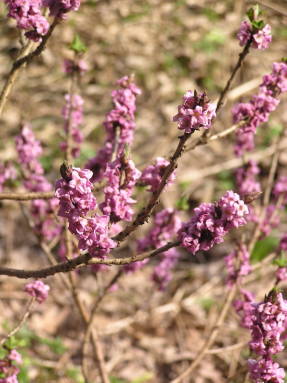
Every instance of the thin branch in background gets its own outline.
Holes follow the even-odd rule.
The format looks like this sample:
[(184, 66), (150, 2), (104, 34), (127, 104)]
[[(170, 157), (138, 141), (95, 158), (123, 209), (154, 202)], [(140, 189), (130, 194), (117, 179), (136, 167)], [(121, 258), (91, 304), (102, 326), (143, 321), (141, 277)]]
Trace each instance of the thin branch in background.
[(141, 225), (147, 222), (154, 208), (158, 202), (158, 200), (170, 176), (177, 166), (178, 159), (180, 158), (184, 151), (186, 142), (189, 138), (191, 134), (184, 133), (179, 139), (177, 147), (175, 151), (169, 160), (169, 164), (166, 168), (163, 175), (159, 186), (156, 191), (153, 192), (146, 206), (143, 207), (137, 215), (134, 221), (112, 239), (119, 242), (123, 241), (127, 237)]
[(6, 103), (19, 73), (20, 69), (25, 65), (30, 63), (33, 59), (41, 54), (46, 47), (46, 45), (56, 26), (59, 22), (59, 18), (55, 17), (46, 35), (43, 37), (41, 42), (35, 50), (31, 52), (31, 50), (33, 47), (33, 43), (29, 42), (23, 52), (18, 59), (14, 62), (1, 92), (0, 97), (0, 116), (1, 118)]
[(88, 375), (87, 357), (86, 359), (89, 340), (93, 327), (93, 325), (95, 318), (96, 313), (100, 303), (101, 303), (107, 293), (110, 289), (119, 279), (122, 275), (122, 270), (119, 270), (109, 282), (105, 287), (102, 292), (96, 300), (91, 311), (90, 317), (88, 322), (87, 325), (84, 337), (82, 348), (82, 370), (83, 374), (87, 381), (89, 374)]
[(203, 346), (196, 357), (188, 368), (179, 376), (175, 379), (170, 382), (173, 383), (178, 383), (183, 382), (184, 379), (191, 375), (194, 370), (199, 364), (202, 360), (210, 348), (214, 343), (229, 310), (231, 304), (233, 300), (236, 293), (237, 287), (235, 283), (227, 292), (225, 298), (225, 302), (219, 314), (215, 324)]
[(50, 199), (54, 197), (56, 197), (55, 196), (54, 192), (29, 192), (25, 193), (0, 193), (0, 200), (6, 200), (25, 201), (29, 201), (39, 199)]
[(225, 86), (221, 93), (218, 101), (216, 107), (216, 113), (220, 109), (229, 90), (232, 82), (236, 74), (240, 68), (245, 58), (248, 54), (253, 40), (253, 34), (251, 37), (244, 47), (244, 48), (240, 54), (237, 62)]
[(9, 338), (13, 336), (22, 328), (29, 316), (31, 312), (32, 307), (35, 300), (35, 299), (36, 298), (32, 297), (29, 302), (19, 322), (14, 329), (9, 332), (0, 342), (0, 346), (2, 347)]

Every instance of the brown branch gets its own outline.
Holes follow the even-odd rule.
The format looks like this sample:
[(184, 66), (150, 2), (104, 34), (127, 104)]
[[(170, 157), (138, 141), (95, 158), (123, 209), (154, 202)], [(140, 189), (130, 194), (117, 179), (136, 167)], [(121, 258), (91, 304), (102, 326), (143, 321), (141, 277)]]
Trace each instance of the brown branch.
[(53, 192), (40, 192), (20, 193), (10, 193), (6, 192), (8, 193), (0, 193), (0, 200), (9, 200), (24, 201), (28, 201), (38, 199), (50, 199), (55, 197), (55, 193)]
[(97, 298), (91, 311), (90, 317), (88, 322), (87, 325), (84, 337), (82, 349), (82, 371), (84, 376), (87, 381), (89, 380), (88, 375), (88, 369), (86, 355), (87, 357), (87, 352), (89, 341), (93, 328), (94, 321), (96, 312), (98, 308), (99, 305), (113, 284), (115, 284), (122, 274), (122, 270), (119, 270), (109, 282), (105, 287), (101, 295)]
[(11, 337), (15, 335), (21, 328), (24, 324), (28, 318), (28, 317), (30, 314), (32, 306), (36, 298), (32, 297), (29, 302), (19, 322), (16, 327), (7, 334), (0, 342), (0, 346), (3, 346), (6, 341)]
[(237, 62), (231, 74), (231, 75), (222, 91), (216, 106), (216, 113), (220, 109), (223, 104), (224, 99), (226, 96), (228, 92), (232, 82), (237, 72), (240, 68), (245, 58), (249, 52), (249, 50), (253, 40), (253, 35), (252, 35), (240, 54)]
[(68, 272), (73, 270), (81, 266), (92, 264), (119, 265), (123, 265), (128, 264), (146, 259), (154, 256), (168, 250), (168, 249), (179, 246), (180, 242), (179, 241), (175, 241), (169, 243), (162, 247), (151, 252), (147, 252), (134, 256), (122, 258), (111, 258), (105, 259), (93, 257), (93, 258), (88, 254), (83, 254), (73, 259), (62, 262), (52, 266), (37, 270), (26, 270), (3, 267), (0, 267), (0, 275), (13, 276), (21, 279), (38, 278), (45, 278), (49, 276), (54, 275), (58, 273)]
[(218, 334), (227, 314), (236, 292), (237, 288), (235, 284), (229, 290), (226, 295), (225, 303), (219, 314), (215, 325), (211, 331), (201, 350), (191, 364), (180, 376), (175, 379), (170, 382), (172, 383), (179, 383), (181, 382), (190, 375), (202, 360), (209, 349), (213, 344)]
[(53, 22), (50, 27), (46, 35), (43, 37), (41, 42), (35, 50), (27, 54), (32, 47), (33, 43), (31, 42), (27, 43), (27, 48), (24, 52), (25, 55), (17, 59), (13, 64), (6, 81), (3, 87), (0, 97), (0, 117), (1, 117), (4, 107), (20, 70), (25, 64), (29, 64), (33, 59), (41, 54), (45, 48), (48, 40), (52, 34), (56, 26), (59, 22), (59, 18), (55, 17)]
[(183, 152), (185, 148), (185, 144), (191, 134), (184, 133), (179, 139), (178, 145), (174, 153), (170, 158), (170, 162), (165, 171), (163, 175), (159, 186), (157, 190), (152, 193), (147, 205), (141, 209), (141, 210), (137, 215), (134, 221), (118, 234), (113, 239), (121, 242), (134, 231), (136, 230), (138, 226), (142, 225), (147, 222), (154, 208), (158, 202), (159, 197), (167, 183), (168, 179), (177, 166), (177, 162)]

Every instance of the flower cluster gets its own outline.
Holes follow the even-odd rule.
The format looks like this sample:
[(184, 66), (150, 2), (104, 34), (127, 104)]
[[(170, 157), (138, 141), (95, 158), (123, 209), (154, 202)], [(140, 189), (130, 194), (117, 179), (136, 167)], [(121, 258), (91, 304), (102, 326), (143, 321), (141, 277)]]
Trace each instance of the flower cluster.
[(18, 28), (26, 31), (26, 37), (36, 42), (40, 40), (43, 36), (47, 34), (49, 27), (49, 23), (46, 18), (42, 15), (43, 7), (43, 0), (4, 0), (8, 8), (8, 16), (15, 19), (17, 23)]
[(233, 305), (236, 311), (240, 316), (241, 318), (241, 323), (240, 321), (241, 326), (245, 328), (250, 329), (253, 323), (252, 318), (254, 310), (254, 295), (250, 292), (247, 290), (241, 289), (240, 291), (242, 298), (238, 299), (233, 302)]
[(16, 178), (17, 174), (15, 167), (9, 162), (5, 163), (0, 163), (0, 193), (3, 189), (3, 187), (6, 182), (10, 180), (14, 180)]
[(255, 160), (250, 160), (242, 167), (237, 169), (235, 175), (236, 179), (236, 183), (237, 189), (240, 195), (244, 196), (251, 193), (256, 193), (261, 191), (261, 187), (259, 182), (257, 181), (256, 180), (256, 176), (259, 174), (260, 170)]
[(240, 127), (236, 132), (236, 138), (235, 155), (240, 156), (246, 151), (251, 151), (254, 147), (254, 137), (258, 126), (263, 123), (268, 121), (271, 112), (275, 110), (279, 103), (278, 95), (287, 90), (287, 64), (283, 63), (274, 63), (272, 73), (263, 77), (263, 81), (260, 86), (258, 94), (252, 97), (250, 101), (246, 103), (240, 103), (235, 106), (232, 111), (233, 117), (233, 122), (236, 124), (240, 123)]
[(66, 14), (67, 13), (71, 11), (76, 11), (80, 8), (81, 0), (56, 0), (58, 1), (52, 0), (43, 0), (44, 5), (49, 8), (51, 16), (52, 15), (61, 18), (65, 18)]
[(267, 24), (261, 29), (256, 29), (252, 26), (250, 22), (245, 20), (241, 23), (239, 32), (238, 32), (237, 36), (239, 40), (241, 46), (245, 46), (250, 40), (251, 44), (251, 47), (255, 49), (263, 50), (268, 48), (272, 40), (271, 28), (269, 24)]
[(100, 181), (104, 176), (108, 162), (111, 160), (113, 152), (115, 151), (115, 158), (120, 158), (124, 151), (126, 145), (130, 145), (133, 140), (135, 125), (136, 98), (141, 92), (139, 88), (135, 85), (129, 77), (126, 76), (117, 81), (119, 89), (112, 91), (112, 98), (114, 107), (106, 116), (104, 123), (105, 130), (107, 135), (106, 140), (102, 148), (94, 158), (90, 159), (86, 166), (93, 171), (93, 176), (92, 181)]
[(232, 228), (236, 228), (245, 224), (246, 222), (246, 216), (248, 213), (248, 208), (244, 201), (240, 199), (240, 196), (232, 191), (227, 191), (219, 201), (215, 203), (203, 203), (198, 207), (194, 209), (194, 215), (191, 220), (183, 224), (182, 228), (179, 232), (179, 240), (181, 241), (181, 245), (193, 254), (200, 250), (206, 251), (210, 249), (215, 245), (223, 242), (223, 238)]
[(107, 180), (108, 186), (104, 188), (105, 200), (100, 206), (101, 209), (104, 214), (110, 216), (111, 222), (115, 223), (121, 220), (129, 221), (132, 219), (133, 211), (132, 206), (136, 201), (131, 198), (134, 186), (141, 175), (141, 173), (135, 166), (132, 160), (127, 160), (123, 156), (109, 164), (105, 173), (105, 177)]
[(56, 182), (56, 190), (55, 195), (59, 200), (60, 205), (59, 216), (67, 218), (69, 223), (69, 229), (77, 238), (79, 242), (78, 246), (80, 250), (88, 250), (91, 256), (103, 256), (108, 253), (111, 248), (115, 247), (115, 242), (109, 238), (108, 231), (109, 216), (100, 216), (95, 214), (91, 217), (86, 216), (91, 212), (97, 208), (97, 203), (95, 198), (92, 193), (93, 186), (90, 180), (92, 176), (92, 172), (87, 169), (82, 170), (78, 168), (67, 168), (64, 166), (61, 171), (63, 177)]
[[(164, 174), (165, 170), (169, 164), (169, 161), (168, 161), (161, 157), (157, 157), (154, 164), (148, 166), (143, 170), (142, 175), (140, 179), (140, 184), (147, 186), (149, 186), (149, 191), (153, 192), (157, 190), (161, 182), (163, 174)], [(167, 185), (171, 184), (174, 182), (175, 178), (175, 172), (173, 172), (170, 176), (167, 181)]]
[[(16, 147), (20, 164), (25, 178), (24, 185), (27, 190), (31, 192), (47, 192), (52, 190), (52, 184), (45, 178), (43, 168), (39, 161), (38, 157), (42, 154), (42, 148), (40, 142), (36, 138), (30, 126), (26, 124), (22, 127), (21, 132), (16, 138)], [(56, 199), (52, 199), (48, 201), (40, 199), (38, 200), (33, 200), (31, 204), (31, 211), (34, 221), (35, 229), (38, 235), (49, 240), (53, 238), (60, 233), (60, 226), (54, 223), (53, 215), (58, 203)]]
[(45, 7), (49, 7), (50, 14), (58, 18), (64, 18), (67, 12), (74, 10), (76, 12), (79, 8), (81, 0), (9, 0), (5, 0), (8, 10), (8, 16), (16, 20), (18, 28), (25, 31), (25, 36), (30, 39), (36, 42), (40, 41), (47, 33), (49, 29), (49, 23), (46, 17), (43, 15)]
[(36, 298), (37, 302), (42, 303), (47, 299), (50, 288), (49, 286), (45, 284), (40, 280), (36, 280), (32, 282), (27, 284), (25, 287), (25, 292), (26, 292), (31, 296), (35, 298)]
[(241, 244), (238, 250), (235, 250), (225, 257), (225, 262), (227, 270), (228, 277), (227, 281), (229, 285), (233, 285), (239, 278), (247, 275), (251, 272), (250, 257), (250, 255), (246, 247), (246, 246)]
[[(158, 248), (166, 244), (172, 237), (176, 235), (181, 226), (181, 221), (174, 209), (167, 208), (155, 214), (152, 227), (149, 231), (146, 236), (138, 241), (137, 250), (139, 252), (143, 252), (151, 249)], [(154, 269), (152, 276), (152, 279), (156, 282), (160, 289), (164, 289), (172, 277), (171, 271), (178, 259), (180, 254), (176, 249), (172, 248), (167, 251), (162, 253), (160, 262)], [(147, 263), (148, 259), (124, 266), (124, 271), (135, 271)]]
[(263, 303), (255, 304), (252, 316), (252, 323), (250, 327), (252, 338), (250, 342), (250, 349), (261, 358), (259, 360), (249, 359), (249, 363), (250, 377), (257, 383), (265, 382), (283, 383), (285, 375), (284, 369), (272, 360), (272, 356), (282, 351), (284, 347), (281, 337), (282, 334), (285, 330), (285, 324), (287, 316), (287, 303), (280, 292), (272, 291), (265, 299)]
[(23, 364), (22, 363), (22, 358), (20, 354), (14, 349), (13, 349), (6, 354), (6, 356), (1, 359), (0, 360), (0, 383), (18, 383), (18, 380), (17, 375), (18, 375), (20, 371), (18, 367), (14, 364), (15, 362), (19, 365)]
[[(62, 115), (65, 121), (64, 129), (67, 134), (71, 134), (72, 139), (74, 143), (74, 147), (73, 147), (71, 152), (73, 157), (79, 157), (80, 153), (79, 145), (83, 142), (83, 136), (81, 132), (78, 127), (82, 124), (83, 120), (83, 106), (84, 102), (81, 96), (76, 94), (71, 95), (67, 94), (65, 97), (66, 103), (62, 110)], [(63, 151), (67, 150), (67, 141), (60, 143), (60, 146)]]
[(183, 98), (183, 103), (178, 106), (178, 113), (173, 117), (173, 121), (177, 122), (179, 130), (184, 130), (186, 134), (190, 134), (197, 130), (201, 128), (208, 129), (210, 128), (212, 120), (216, 115), (215, 111), (216, 107), (215, 104), (210, 103), (207, 98), (205, 93), (197, 94), (197, 91), (188, 91)]
[(83, 60), (79, 60), (77, 61), (69, 59), (65, 59), (64, 62), (64, 72), (69, 75), (76, 73), (82, 75), (88, 70), (88, 67), (85, 61)]

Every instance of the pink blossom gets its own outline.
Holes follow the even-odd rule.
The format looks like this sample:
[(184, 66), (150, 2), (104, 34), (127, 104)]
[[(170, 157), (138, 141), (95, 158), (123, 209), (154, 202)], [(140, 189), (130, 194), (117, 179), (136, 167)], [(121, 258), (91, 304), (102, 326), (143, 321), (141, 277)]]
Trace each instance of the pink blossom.
[(45, 35), (46, 35), (49, 29), (49, 24), (46, 18), (41, 14), (43, 7), (42, 0), (4, 0), (8, 8), (8, 16), (15, 19), (17, 23), (18, 28), (26, 31), (25, 36), (30, 39), (37, 42)]
[(278, 269), (276, 271), (276, 277), (278, 281), (283, 281), (287, 279), (287, 268), (285, 267), (278, 267)]
[(127, 161), (123, 158), (120, 160), (116, 160), (108, 166), (104, 177), (107, 178), (108, 186), (104, 188), (105, 197), (105, 201), (99, 206), (104, 214), (111, 216), (111, 222), (115, 222), (122, 220), (131, 221), (133, 213), (132, 205), (136, 202), (132, 197), (133, 188), (141, 175), (141, 171), (137, 170), (132, 160)]
[(231, 191), (227, 191), (219, 201), (215, 203), (203, 203), (198, 207), (194, 209), (194, 215), (191, 220), (183, 224), (182, 228), (179, 232), (179, 240), (181, 241), (181, 245), (189, 250), (193, 254), (200, 250), (206, 251), (212, 248), (213, 246), (222, 242), (224, 237), (232, 228), (236, 228), (245, 224), (246, 222), (246, 216), (248, 213), (248, 206), (240, 199), (239, 195)]
[(72, 168), (69, 174), (66, 179), (61, 179), (56, 182), (56, 189), (55, 196), (60, 199), (60, 203), (59, 216), (68, 218), (68, 219), (80, 216), (84, 216), (90, 211), (96, 209), (97, 205), (96, 199), (92, 192), (93, 184), (89, 181), (92, 176), (92, 172), (88, 169)]
[(87, 216), (97, 208), (97, 203), (92, 191), (93, 186), (90, 180), (92, 176), (92, 172), (87, 169), (82, 170), (78, 168), (67, 168), (63, 167), (62, 172), (63, 178), (56, 182), (56, 190), (55, 194), (59, 201), (60, 207), (58, 215), (68, 219), (69, 229), (78, 239), (78, 248), (81, 250), (87, 250), (91, 256), (105, 256), (110, 250), (116, 246), (116, 243), (110, 239), (108, 226), (110, 217), (106, 215), (102, 216), (95, 214), (91, 217)]
[(65, 18), (66, 13), (70, 11), (76, 11), (78, 10), (80, 6), (81, 0), (43, 0), (44, 5), (48, 7), (51, 15), (56, 16), (60, 18)]
[(5, 162), (7, 163), (0, 163), (0, 192), (2, 192), (3, 188), (5, 183), (10, 180), (14, 180), (17, 176), (17, 173), (15, 167), (9, 162)]
[(248, 365), (250, 374), (250, 378), (256, 383), (268, 382), (277, 383), (284, 383), (285, 379), (285, 372), (283, 368), (280, 368), (279, 364), (271, 359), (259, 359), (261, 360), (248, 359)]
[(236, 130), (236, 137), (235, 154), (240, 157), (245, 151), (251, 151), (254, 147), (254, 137), (258, 126), (263, 123), (268, 121), (271, 112), (275, 110), (279, 103), (278, 95), (287, 90), (287, 65), (284, 63), (274, 63), (272, 73), (264, 76), (257, 95), (253, 96), (251, 100), (247, 103), (240, 103), (235, 106), (232, 111), (233, 117), (233, 122), (236, 124), (240, 123), (240, 127)]
[(21, 355), (16, 351), (18, 350), (12, 349), (9, 354), (8, 356), (9, 360), (11, 360), (17, 362), (18, 364), (22, 364), (22, 359)]
[(30, 296), (35, 297), (38, 302), (41, 303), (42, 303), (47, 299), (49, 290), (50, 290), (50, 287), (39, 280), (36, 280), (36, 281), (29, 283), (25, 286), (25, 292), (27, 292)]
[(259, 174), (260, 170), (257, 164), (254, 160), (250, 160), (242, 167), (237, 169), (235, 174), (236, 178), (236, 183), (240, 196), (244, 196), (251, 193), (261, 192), (261, 188), (260, 183), (256, 181), (256, 176)]
[(64, 62), (64, 72), (67, 74), (80, 73), (78, 74), (83, 75), (88, 69), (88, 67), (85, 61), (83, 60), (79, 60), (77, 61), (69, 59), (65, 59)]
[(182, 104), (178, 106), (178, 114), (173, 117), (173, 121), (178, 122), (178, 128), (185, 131), (185, 133), (190, 134), (197, 130), (201, 128), (208, 129), (210, 128), (212, 120), (216, 116), (215, 109), (215, 104), (211, 104), (204, 93), (198, 95), (196, 91), (189, 91), (184, 95)]
[(230, 253), (229, 255), (224, 258), (227, 270), (228, 276), (228, 277), (227, 281), (229, 285), (233, 285), (240, 277), (248, 275), (251, 271), (250, 259), (250, 255), (245, 245), (240, 245), (239, 249)]
[(257, 31), (253, 30), (252, 25), (246, 20), (241, 23), (239, 32), (238, 32), (237, 36), (239, 40), (241, 46), (245, 46), (249, 41), (253, 41), (251, 43), (251, 47), (256, 49), (263, 50), (269, 47), (270, 44), (272, 40), (271, 28), (269, 24), (266, 24), (262, 29), (258, 30)]
[(287, 251), (287, 234), (285, 233), (282, 237), (279, 244), (279, 249), (283, 251)]
[[(40, 163), (38, 158), (42, 153), (42, 147), (39, 141), (35, 137), (30, 125), (27, 124), (23, 126), (20, 133), (15, 140), (19, 159), (24, 175), (24, 185), (27, 190), (33, 192), (47, 192), (52, 190), (52, 185), (46, 178), (44, 175), (44, 171)], [(60, 233), (60, 226), (54, 222), (51, 218), (54, 214), (54, 210), (57, 205), (57, 201), (55, 198), (50, 200), (33, 200), (31, 203), (31, 208), (30, 210), (33, 217), (35, 229), (37, 234), (50, 240)]]
[[(140, 182), (142, 185), (149, 186), (149, 191), (153, 192), (157, 190), (161, 182), (164, 173), (170, 162), (161, 157), (157, 157), (155, 161), (154, 165), (150, 165), (148, 166), (143, 170), (142, 175), (140, 179)], [(168, 185), (172, 184), (175, 180), (176, 176), (175, 175), (175, 170), (170, 176), (167, 181), (166, 185)]]
[(126, 145), (131, 145), (134, 136), (135, 124), (136, 98), (141, 92), (139, 88), (133, 83), (132, 79), (126, 76), (117, 81), (119, 89), (112, 91), (112, 98), (114, 107), (106, 116), (104, 123), (107, 136), (104, 144), (96, 156), (88, 161), (86, 167), (92, 170), (94, 174), (92, 181), (101, 181), (106, 171), (108, 162), (111, 160), (113, 152), (116, 151), (115, 158), (120, 158), (123, 154)]

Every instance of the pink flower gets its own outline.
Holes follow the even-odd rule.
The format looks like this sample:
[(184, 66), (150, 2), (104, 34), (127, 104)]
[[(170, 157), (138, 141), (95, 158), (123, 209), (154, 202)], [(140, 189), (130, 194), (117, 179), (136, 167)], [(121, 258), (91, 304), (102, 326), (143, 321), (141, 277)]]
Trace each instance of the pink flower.
[(269, 47), (270, 43), (272, 40), (271, 28), (269, 24), (267, 24), (261, 29), (256, 32), (253, 29), (251, 24), (247, 21), (243, 21), (240, 26), (240, 29), (237, 35), (238, 38), (241, 46), (245, 46), (251, 39), (251, 42), (252, 40), (251, 47), (256, 49), (263, 50)]
[(233, 285), (240, 277), (248, 275), (251, 271), (250, 259), (250, 255), (245, 245), (241, 245), (237, 251), (232, 251), (229, 255), (225, 257), (225, 263), (227, 270), (228, 274), (228, 278), (227, 281), (229, 285)]
[(141, 171), (137, 170), (133, 162), (134, 161), (122, 159), (123, 160), (116, 160), (109, 165), (106, 170), (105, 177), (108, 181), (108, 186), (104, 188), (105, 200), (100, 206), (103, 213), (110, 216), (113, 223), (122, 220), (130, 221), (132, 219), (133, 213), (132, 205), (136, 202), (132, 197), (133, 188), (141, 175)]
[(186, 248), (193, 254), (200, 250), (206, 251), (210, 249), (215, 245), (223, 242), (223, 238), (232, 228), (236, 228), (245, 224), (246, 222), (246, 216), (248, 213), (248, 206), (240, 199), (239, 195), (231, 191), (227, 191), (221, 199), (216, 203), (203, 203), (198, 207), (194, 209), (194, 215), (191, 220), (183, 224), (182, 228), (179, 232), (179, 240), (181, 241), (181, 245)]
[(236, 139), (235, 152), (236, 156), (241, 156), (246, 151), (251, 151), (254, 147), (254, 137), (258, 126), (263, 123), (268, 121), (271, 112), (275, 110), (279, 103), (278, 95), (287, 90), (287, 65), (284, 63), (274, 63), (272, 73), (263, 77), (263, 81), (260, 86), (258, 94), (252, 97), (249, 103), (240, 103), (235, 106), (232, 111), (233, 117), (233, 122), (236, 124), (240, 123), (240, 127), (236, 130)]
[(27, 292), (30, 296), (35, 297), (38, 302), (41, 303), (42, 303), (47, 299), (49, 290), (50, 290), (50, 287), (39, 280), (36, 280), (36, 281), (29, 283), (25, 286), (25, 292)]
[(87, 165), (85, 166), (93, 171), (92, 182), (101, 181), (106, 171), (108, 163), (111, 160), (114, 149), (116, 152), (114, 157), (118, 159), (123, 155), (126, 145), (130, 145), (133, 141), (135, 125), (136, 97), (141, 93), (140, 89), (134, 84), (131, 78), (126, 76), (117, 81), (120, 88), (116, 90), (112, 91), (112, 98), (114, 107), (106, 116), (104, 123), (105, 130), (107, 135), (105, 143), (96, 156), (88, 161)]
[(17, 362), (18, 364), (22, 364), (22, 359), (21, 355), (16, 351), (18, 350), (12, 349), (9, 354), (8, 356), (9, 360), (11, 360)]
[(185, 133), (190, 134), (197, 130), (201, 128), (208, 129), (210, 128), (212, 119), (215, 117), (215, 104), (210, 104), (204, 92), (198, 95), (196, 91), (188, 91), (183, 98), (183, 102), (178, 108), (178, 114), (173, 117), (173, 121), (178, 122), (178, 128), (185, 131)]
[(88, 69), (88, 67), (85, 61), (84, 60), (74, 61), (76, 60), (66, 59), (64, 61), (64, 72), (67, 74), (71, 74), (75, 72), (81, 74), (79, 75), (83, 75)]
[[(143, 171), (140, 180), (141, 185), (150, 186), (148, 190), (152, 192), (156, 191), (158, 188), (161, 182), (163, 174), (164, 174), (165, 170), (169, 164), (169, 161), (168, 161), (161, 157), (157, 157), (154, 165), (150, 165), (146, 167)], [(170, 185), (171, 184), (175, 181), (176, 175), (175, 177), (175, 172), (173, 172), (168, 179), (166, 185)]]
[(8, 8), (8, 16), (15, 19), (17, 23), (18, 28), (26, 31), (26, 37), (36, 42), (40, 40), (45, 35), (46, 35), (49, 29), (49, 24), (46, 18), (41, 14), (43, 7), (42, 0), (4, 0)]

